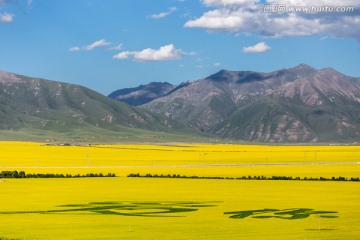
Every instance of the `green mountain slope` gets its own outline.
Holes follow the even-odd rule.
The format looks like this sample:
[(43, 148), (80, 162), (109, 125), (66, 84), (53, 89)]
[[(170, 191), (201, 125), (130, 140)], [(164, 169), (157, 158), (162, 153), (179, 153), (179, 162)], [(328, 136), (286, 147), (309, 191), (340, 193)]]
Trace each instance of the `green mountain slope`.
[(191, 133), (181, 125), (165, 117), (139, 109), (111, 99), (91, 90), (81, 86), (35, 78), (31, 78), (10, 73), (0, 71), (0, 128), (2, 131), (2, 136), (10, 136), (16, 132), (27, 135), (32, 135), (40, 133), (48, 137), (52, 135), (66, 136), (67, 133), (70, 138), (75, 132), (79, 138), (87, 132), (89, 136), (93, 135), (100, 136), (103, 134), (110, 137), (113, 135), (123, 137), (130, 135), (141, 137), (142, 133), (148, 136), (152, 134), (157, 137), (168, 135), (186, 135)]

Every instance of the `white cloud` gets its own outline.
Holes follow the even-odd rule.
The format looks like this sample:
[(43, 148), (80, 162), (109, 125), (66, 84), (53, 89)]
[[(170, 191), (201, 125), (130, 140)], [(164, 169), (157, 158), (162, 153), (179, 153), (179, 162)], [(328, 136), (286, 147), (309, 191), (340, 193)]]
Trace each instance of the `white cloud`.
[(214, 9), (204, 12), (200, 17), (187, 21), (184, 26), (190, 28), (203, 28), (210, 31), (221, 31), (246, 34), (254, 34), (263, 37), (267, 37), (278, 38), (291, 36), (328, 35), (335, 37), (339, 37), (354, 38), (360, 42), (360, 16), (357, 14), (360, 10), (360, 1), (356, 0), (345, 0), (341, 1), (335, 0), (320, 0), (316, 2), (309, 0), (300, 1), (296, 0), (267, 0), (266, 4), (284, 4), (297, 6), (304, 5), (348, 6), (355, 6), (354, 12), (293, 12), (287, 11), (280, 13), (266, 13), (262, 12), (262, 6), (259, 1), (241, 0), (203, 0), (203, 4)]
[(123, 44), (119, 43), (121, 44), (119, 44), (116, 46), (109, 48), (109, 50), (121, 50), (123, 48)]
[(124, 51), (126, 52), (121, 52), (113, 56), (114, 59), (127, 59), (132, 55), (135, 53), (128, 51)]
[(261, 42), (259, 43), (258, 43), (252, 46), (247, 47), (243, 47), (243, 52), (246, 53), (260, 53), (265, 52), (271, 50), (271, 46), (270, 48), (265, 42)]
[(150, 48), (144, 49), (140, 51), (127, 51), (121, 52), (113, 56), (114, 59), (126, 59), (132, 57), (134, 60), (139, 61), (164, 61), (177, 60), (182, 58), (185, 53), (180, 49), (176, 49), (174, 45), (173, 44), (169, 44), (161, 47), (158, 49), (152, 49)]
[(154, 14), (149, 17), (155, 19), (160, 19), (165, 17), (169, 15), (178, 9), (176, 7), (172, 7), (166, 12), (162, 12), (158, 14)]
[[(69, 48), (69, 51), (72, 52), (85, 51), (90, 51), (96, 48), (106, 46), (111, 45), (111, 43), (106, 41), (105, 39), (101, 39), (101, 40), (96, 41), (88, 45), (81, 47), (76, 46)], [(113, 50), (120, 50), (116, 48), (123, 46), (120, 43), (117, 47), (116, 45)]]
[(76, 52), (81, 50), (81, 48), (76, 46), (74, 47), (69, 48), (69, 51), (72, 52)]
[(105, 39), (101, 39), (101, 40), (96, 41), (89, 45), (83, 47), (85, 51), (86, 50), (89, 51), (94, 49), (95, 48), (99, 47), (106, 46), (110, 45), (111, 43), (106, 41)]
[(218, 67), (222, 65), (218, 62), (214, 62), (216, 63), (213, 63), (213, 66)]
[(185, 27), (194, 27), (205, 28), (209, 30), (218, 31), (226, 31), (235, 32), (243, 30), (247, 31), (252, 28), (250, 26), (256, 24), (256, 22), (251, 22), (248, 20), (253, 20), (252, 14), (254, 13), (244, 12), (240, 10), (234, 11), (225, 8), (221, 8), (204, 13), (204, 15), (197, 19), (189, 21), (185, 23)]
[(319, 6), (360, 6), (360, 1), (358, 0), (315, 0), (317, 1), (311, 0), (300, 0), (302, 1), (296, 0), (267, 0), (265, 1), (269, 4), (279, 4), (291, 6), (310, 6), (314, 5)]
[(0, 16), (0, 23), (9, 23), (13, 21), (14, 15), (12, 14), (7, 13), (5, 12), (6, 13), (1, 13)]
[(134, 54), (134, 58), (137, 60), (144, 61), (155, 61), (172, 60), (176, 60), (182, 58), (183, 55), (181, 50), (176, 49), (174, 45), (170, 44), (170, 45), (163, 46), (161, 47), (157, 50), (148, 48)]
[(247, 6), (254, 5), (254, 4), (259, 2), (261, 0), (203, 0), (203, 3), (207, 6)]

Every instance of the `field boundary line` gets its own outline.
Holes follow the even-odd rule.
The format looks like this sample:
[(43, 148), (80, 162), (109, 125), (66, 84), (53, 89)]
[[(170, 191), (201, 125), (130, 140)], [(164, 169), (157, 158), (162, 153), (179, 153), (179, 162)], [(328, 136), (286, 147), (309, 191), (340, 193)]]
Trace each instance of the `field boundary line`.
[(302, 163), (280, 163), (268, 164), (264, 163), (254, 164), (249, 163), (247, 164), (194, 164), (172, 165), (143, 165), (121, 166), (123, 165), (115, 166), (0, 166), (0, 169), (11, 169), (15, 168), (20, 169), (95, 169), (93, 168), (102, 169), (113, 169), (120, 168), (118, 169), (135, 168), (189, 168), (210, 167), (208, 168), (215, 167), (259, 167), (296, 166), (305, 166), (328, 165), (360, 165), (360, 162), (304, 162)]

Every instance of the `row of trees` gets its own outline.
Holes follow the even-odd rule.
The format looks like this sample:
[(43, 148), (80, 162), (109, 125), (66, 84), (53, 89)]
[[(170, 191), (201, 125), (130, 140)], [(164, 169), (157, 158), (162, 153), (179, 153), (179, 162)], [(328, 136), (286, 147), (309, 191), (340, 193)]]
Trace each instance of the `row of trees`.
[(27, 174), (23, 171), (19, 172), (15, 170), (16, 171), (2, 171), (0, 174), (0, 178), (75, 178), (94, 177), (115, 177), (117, 176), (113, 173), (104, 174), (100, 173), (89, 173), (84, 175), (76, 174), (78, 175), (64, 174), (53, 174), (49, 173), (45, 174)]
[(360, 180), (357, 176), (357, 178), (353, 178), (337, 177), (327, 178), (323, 177), (317, 178), (310, 177), (310, 178), (306, 177), (302, 178), (298, 177), (286, 176), (273, 176), (269, 177), (263, 176), (244, 176), (235, 178), (231, 177), (223, 177), (201, 176), (188, 176), (176, 174), (166, 174), (168, 175), (160, 174), (161, 175), (155, 174), (153, 175), (149, 173), (145, 175), (142, 175), (138, 173), (132, 173), (127, 176), (127, 177), (131, 177), (152, 178), (176, 178), (197, 179), (220, 179), (241, 180), (286, 180), (319, 181), (360, 181)]

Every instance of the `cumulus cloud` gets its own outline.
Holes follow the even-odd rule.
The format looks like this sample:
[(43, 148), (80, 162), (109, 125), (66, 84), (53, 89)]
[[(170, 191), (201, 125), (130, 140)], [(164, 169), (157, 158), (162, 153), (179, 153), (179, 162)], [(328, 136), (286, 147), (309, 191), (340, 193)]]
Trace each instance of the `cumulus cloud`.
[(164, 61), (177, 60), (182, 58), (185, 53), (180, 49), (176, 49), (174, 45), (173, 44), (169, 44), (161, 47), (159, 49), (155, 49), (147, 48), (140, 51), (127, 51), (121, 52), (113, 56), (114, 59), (125, 59), (132, 58), (137, 61)]
[(7, 12), (3, 13), (0, 13), (0, 23), (9, 23), (13, 21), (14, 15), (12, 14), (6, 13)]
[(113, 56), (114, 59), (128, 59), (130, 56), (135, 54), (137, 52), (124, 51), (126, 52), (121, 52)]
[(172, 7), (170, 8), (169, 9), (169, 10), (165, 12), (163, 12), (156, 14), (151, 15), (150, 18), (156, 19), (160, 19), (165, 17), (169, 15), (178, 9), (176, 7)]
[[(213, 9), (203, 13), (200, 17), (187, 21), (184, 26), (190, 28), (203, 28), (210, 31), (221, 31), (248, 34), (254, 34), (263, 37), (267, 37), (278, 38), (292, 36), (327, 35), (338, 37), (354, 38), (360, 42), (360, 17), (358, 13), (360, 12), (360, 1), (356, 0), (321, 0), (317, 1), (307, 0), (300, 1), (296, 0), (265, 0), (266, 5), (260, 5), (261, 1), (239, 0), (203, 0), (203, 4)], [(314, 6), (347, 6), (354, 7), (353, 11), (344, 12), (298, 11), (288, 11), (289, 6)], [(279, 12), (264, 12), (263, 7), (271, 4), (283, 4), (287, 7), (287, 11)]]
[(265, 52), (271, 50), (271, 46), (270, 48), (265, 42), (261, 42), (259, 43), (258, 43), (252, 46), (244, 47), (243, 48), (243, 52), (246, 53), (260, 53)]

